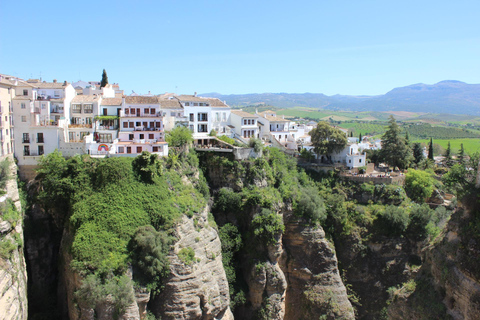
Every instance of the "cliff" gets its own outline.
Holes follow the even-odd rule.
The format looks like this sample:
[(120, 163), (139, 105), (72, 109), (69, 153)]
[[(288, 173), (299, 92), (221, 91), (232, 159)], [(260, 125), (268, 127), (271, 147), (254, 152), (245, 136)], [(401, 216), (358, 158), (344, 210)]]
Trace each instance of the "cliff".
[(6, 187), (6, 194), (0, 198), (2, 209), (2, 214), (0, 217), (0, 314), (0, 319), (27, 319), (27, 279), (26, 266), (23, 251), (23, 216), (16, 179), (16, 166), (13, 161), (13, 157), (7, 157), (10, 164), (10, 178), (7, 182)]
[(170, 271), (163, 290), (150, 304), (152, 311), (163, 319), (200, 319), (204, 320), (215, 319), (229, 320), (233, 318), (229, 305), (230, 304), (228, 284), (222, 264), (222, 257), (220, 240), (214, 225), (213, 217), (209, 219), (208, 215), (209, 207), (207, 206), (202, 212), (192, 217), (183, 216), (181, 222), (176, 225), (174, 233), (176, 240), (169, 255), (170, 265)]

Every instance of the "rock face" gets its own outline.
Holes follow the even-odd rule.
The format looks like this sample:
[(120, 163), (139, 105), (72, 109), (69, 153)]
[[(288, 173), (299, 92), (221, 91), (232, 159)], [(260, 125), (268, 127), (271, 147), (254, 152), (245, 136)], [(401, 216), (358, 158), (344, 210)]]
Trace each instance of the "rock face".
[[(234, 319), (230, 309), (229, 288), (222, 262), (221, 245), (216, 229), (209, 225), (208, 210), (208, 205), (203, 212), (190, 218), (185, 215), (175, 229), (177, 241), (169, 256), (170, 264), (170, 275), (162, 292), (149, 305), (156, 316), (161, 316), (162, 319), (221, 319), (226, 320)], [(184, 254), (189, 252), (195, 256)]]
[(288, 284), (286, 292), (286, 302), (287, 306), (284, 319), (314, 319), (322, 315), (328, 319), (354, 319), (354, 312), (351, 304), (348, 299), (346, 289), (339, 274), (337, 260), (334, 250), (325, 238), (325, 234), (322, 228), (305, 226), (297, 221), (293, 220), (286, 223), (286, 231), (282, 239), (288, 255), (284, 268)]
[[(12, 200), (19, 214), (19, 218), (14, 221), (5, 221), (3, 216), (0, 216), (0, 232), (1, 236), (0, 241), (2, 245), (2, 255), (0, 255), (0, 319), (27, 319), (27, 279), (26, 266), (23, 251), (23, 228), (22, 223), (23, 219), (16, 180), (16, 165), (14, 164), (13, 157), (9, 156), (12, 179), (8, 180), (6, 188), (7, 194), (1, 198), (1, 202), (5, 202), (7, 198)], [(5, 249), (7, 245), (11, 246), (11, 251)]]

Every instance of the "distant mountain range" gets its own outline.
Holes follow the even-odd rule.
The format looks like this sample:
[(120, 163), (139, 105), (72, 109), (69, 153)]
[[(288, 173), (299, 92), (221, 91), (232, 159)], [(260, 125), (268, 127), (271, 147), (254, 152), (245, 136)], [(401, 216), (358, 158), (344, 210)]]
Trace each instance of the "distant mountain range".
[(480, 115), (480, 84), (468, 84), (460, 81), (446, 80), (433, 85), (417, 84), (396, 88), (383, 95), (373, 96), (360, 96), (338, 95), (329, 96), (319, 93), (275, 93), (224, 95), (217, 93), (211, 93), (201, 94), (201, 96), (217, 97), (231, 106), (270, 105), (282, 108), (305, 107), (334, 110), (363, 111), (408, 111), (415, 112), (461, 114)]

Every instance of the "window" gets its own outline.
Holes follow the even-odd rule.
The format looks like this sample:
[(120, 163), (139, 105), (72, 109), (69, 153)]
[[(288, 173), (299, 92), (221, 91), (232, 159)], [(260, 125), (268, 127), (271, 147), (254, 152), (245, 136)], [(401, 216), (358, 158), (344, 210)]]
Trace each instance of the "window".
[(127, 154), (130, 154), (131, 152), (131, 147), (127, 147), (126, 150), (127, 148)]
[(217, 122), (220, 121), (220, 113), (218, 112), (216, 112), (216, 120)]
[(81, 105), (79, 104), (76, 104), (72, 105), (72, 113), (81, 113)]
[(125, 114), (128, 115), (129, 113), (129, 108), (125, 108)]
[(152, 152), (158, 152), (158, 147), (157, 146), (153, 146), (153, 148)]
[(27, 122), (26, 117), (27, 116), (21, 116), (21, 122)]
[(135, 121), (135, 126), (140, 127), (141, 126), (141, 122), (137, 121), (136, 123)]
[(139, 134), (139, 139), (144, 139), (144, 134)]
[(142, 151), (142, 147), (141, 146), (136, 148), (136, 153), (141, 153)]
[(22, 140), (23, 143), (28, 143), (30, 142), (29, 137), (29, 133), (23, 133)]
[(161, 122), (155, 122), (156, 129), (157, 128), (161, 128)]
[(151, 108), (150, 110), (150, 114), (155, 115), (155, 108)]
[(149, 108), (145, 108), (144, 110), (144, 114), (149, 114), (150, 112), (149, 113), (150, 109)]
[(186, 101), (185, 106), (190, 106), (190, 104), (191, 103), (187, 102)]
[(205, 124), (199, 124), (198, 127), (198, 132), (207, 132), (207, 125)]
[(38, 148), (38, 155), (43, 155), (44, 153), (44, 147), (43, 145), (39, 145)]
[(93, 113), (93, 105), (89, 104), (85, 105), (84, 106), (84, 113)]
[(46, 109), (46, 104), (44, 103), (41, 104), (41, 109)]
[(112, 141), (112, 134), (108, 133), (100, 133), (99, 136), (99, 140), (100, 140), (99, 142), (107, 143), (111, 143)]
[(108, 115), (108, 113), (107, 108), (103, 108), (103, 114), (104, 116)]
[(134, 139), (134, 134), (129, 134), (129, 139), (130, 141)]
[(26, 96), (28, 95), (28, 90), (26, 89), (23, 90), (23, 95)]
[(124, 153), (124, 147), (118, 147), (118, 153)]
[(154, 139), (154, 134), (148, 134), (148, 139)]
[(43, 133), (39, 133), (41, 132), (37, 133), (37, 143), (44, 143), (44, 137)]
[(248, 120), (244, 119), (244, 125), (247, 125), (247, 121)]
[(93, 118), (89, 117), (85, 118), (85, 124), (90, 124), (90, 126), (93, 122)]
[(128, 122), (123, 122), (123, 128), (128, 128)]
[(134, 122), (129, 122), (129, 128), (134, 128)]
[(222, 121), (226, 121), (226, 112), (223, 112), (222, 115)]
[(54, 91), (54, 97), (59, 97), (60, 95), (59, 91)]
[(362, 163), (362, 159), (359, 159), (359, 163)]
[(206, 113), (198, 113), (197, 117), (198, 119), (198, 121), (208, 121), (208, 114)]
[(194, 114), (192, 113), (190, 113), (189, 118), (190, 116), (190, 120), (188, 121), (193, 122), (194, 122)]
[(26, 109), (26, 104), (25, 103), (21, 103), (21, 109)]
[(27, 145), (25, 146), (24, 147), (24, 156), (29, 156), (30, 154), (30, 149), (28, 145)]
[(194, 132), (194, 126), (193, 125), (189, 125), (189, 130), (192, 132)]
[(198, 106), (198, 103), (193, 103), (193, 106)]
[(176, 113), (175, 115), (175, 112), (171, 112), (170, 115), (171, 117), (175, 117)]

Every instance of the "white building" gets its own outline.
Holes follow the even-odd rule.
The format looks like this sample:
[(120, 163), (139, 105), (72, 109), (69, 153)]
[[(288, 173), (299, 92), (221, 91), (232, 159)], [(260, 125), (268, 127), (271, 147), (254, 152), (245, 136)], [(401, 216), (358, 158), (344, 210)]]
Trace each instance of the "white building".
[(259, 127), (258, 120), (259, 116), (254, 114), (248, 113), (241, 110), (232, 110), (230, 117), (230, 125), (234, 133), (235, 137), (239, 138), (245, 141), (251, 138), (259, 138)]
[(229, 120), (231, 111), (230, 107), (218, 99), (214, 98), (206, 98), (187, 95), (175, 96), (175, 97), (184, 108), (184, 114), (188, 119), (188, 126), (192, 132), (194, 139), (200, 139), (208, 136), (212, 130), (216, 131), (218, 135), (230, 135)]
[(51, 152), (60, 147), (60, 143), (66, 140), (66, 134), (69, 121), (68, 117), (70, 104), (75, 95), (75, 89), (67, 82), (60, 83), (55, 80), (51, 83), (34, 80), (29, 80), (26, 82), (19, 82), (15, 91), (15, 96), (12, 101), (13, 105), (14, 131), (18, 139), (15, 139), (15, 154), (19, 165), (35, 165), (42, 154)]

